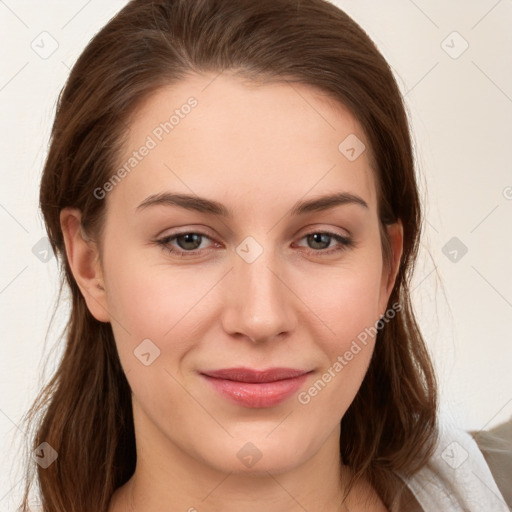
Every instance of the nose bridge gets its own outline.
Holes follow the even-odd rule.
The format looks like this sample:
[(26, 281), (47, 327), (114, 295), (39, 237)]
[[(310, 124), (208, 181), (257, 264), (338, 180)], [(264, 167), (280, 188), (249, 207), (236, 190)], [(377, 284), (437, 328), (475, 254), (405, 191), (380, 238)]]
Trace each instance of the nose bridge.
[(295, 318), (292, 308), (291, 293), (281, 280), (280, 271), (283, 267), (282, 262), (278, 261), (277, 253), (269, 247), (265, 248), (252, 237), (248, 237), (235, 250), (233, 271), (231, 273), (226, 307), (223, 320), (226, 331), (232, 334), (239, 333), (247, 336), (255, 341), (273, 338), (281, 333), (292, 330)]

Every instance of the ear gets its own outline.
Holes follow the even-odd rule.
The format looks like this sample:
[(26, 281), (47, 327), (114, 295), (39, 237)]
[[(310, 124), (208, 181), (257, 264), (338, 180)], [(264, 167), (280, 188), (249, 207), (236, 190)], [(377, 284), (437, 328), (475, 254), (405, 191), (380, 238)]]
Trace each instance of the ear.
[(60, 214), (60, 222), (64, 240), (67, 258), (71, 271), (91, 313), (99, 322), (110, 322), (110, 317), (107, 308), (106, 295), (97, 244), (88, 238), (81, 226), (81, 213), (78, 209), (64, 208)]
[(398, 222), (386, 226), (391, 251), (390, 260), (390, 264), (383, 266), (381, 285), (379, 300), (379, 310), (381, 318), (385, 314), (387, 305), (392, 291), (395, 284), (397, 274), (399, 269), (403, 248), (403, 226), (401, 220), (396, 221)]

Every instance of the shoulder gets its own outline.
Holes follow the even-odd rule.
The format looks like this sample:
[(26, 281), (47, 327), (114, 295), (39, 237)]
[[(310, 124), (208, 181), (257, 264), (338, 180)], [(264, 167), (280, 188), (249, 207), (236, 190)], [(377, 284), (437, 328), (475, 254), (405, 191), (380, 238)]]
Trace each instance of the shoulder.
[(504, 512), (510, 511), (495, 481), (487, 463), (477, 443), (471, 434), (443, 418), (438, 422), (439, 434), (435, 452), (427, 464), (411, 478), (404, 480), (422, 507), (425, 512), (435, 511), (452, 512), (479, 512), (483, 511)]
[(508, 421), (497, 426), (489, 430), (473, 431), (469, 432), (475, 440), (487, 463), (495, 481), (500, 491), (508, 506), (512, 509), (512, 490), (510, 483), (512, 480), (512, 416)]

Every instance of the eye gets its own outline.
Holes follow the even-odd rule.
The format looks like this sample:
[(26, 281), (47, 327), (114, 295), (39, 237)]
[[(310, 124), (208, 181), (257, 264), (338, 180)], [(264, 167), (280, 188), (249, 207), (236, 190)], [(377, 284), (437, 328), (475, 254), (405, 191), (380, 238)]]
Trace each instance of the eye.
[[(162, 246), (162, 248), (171, 253), (186, 257), (192, 256), (196, 256), (205, 249), (204, 248), (200, 249), (203, 239), (211, 240), (209, 236), (201, 232), (182, 232), (170, 235), (158, 240), (157, 243)], [(172, 241), (176, 243), (178, 247), (172, 245)]]
[[(175, 233), (156, 240), (156, 243), (161, 246), (164, 250), (174, 255), (181, 257), (188, 257), (201, 256), (204, 252), (210, 250), (206, 247), (201, 247), (206, 240), (214, 241), (205, 233), (199, 232), (183, 231), (185, 232)], [(327, 255), (345, 250), (354, 246), (354, 241), (350, 238), (337, 233), (321, 231), (316, 231), (305, 235), (299, 240), (305, 240), (309, 246), (306, 248), (308, 253), (316, 255)], [(301, 244), (296, 246), (303, 247)]]
[[(305, 239), (312, 249), (313, 250), (308, 250), (309, 253), (325, 255), (339, 252), (354, 246), (353, 240), (348, 237), (340, 235), (338, 233), (320, 231), (316, 232), (312, 232), (306, 235), (301, 239)], [(331, 242), (336, 241), (338, 245), (331, 246)]]

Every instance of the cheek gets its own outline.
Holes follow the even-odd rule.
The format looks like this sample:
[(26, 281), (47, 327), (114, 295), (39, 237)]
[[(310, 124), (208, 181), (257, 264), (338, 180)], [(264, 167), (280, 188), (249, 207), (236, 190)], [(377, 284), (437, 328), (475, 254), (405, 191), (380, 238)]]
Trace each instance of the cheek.
[[(198, 318), (206, 313), (201, 299), (205, 297), (213, 281), (198, 273), (186, 272), (182, 269), (171, 268), (165, 264), (151, 264), (146, 257), (142, 257), (135, 251), (118, 251), (117, 254), (123, 254), (123, 258), (104, 258), (105, 282), (107, 293), (107, 303), (120, 360), (127, 375), (133, 370), (132, 379), (142, 370), (141, 361), (137, 359), (137, 354), (150, 352), (150, 358), (156, 357), (149, 368), (157, 368), (166, 363), (173, 366), (191, 349), (191, 340), (197, 339), (193, 332), (199, 328)], [(172, 355), (167, 353), (172, 347)]]
[[(214, 313), (222, 314), (222, 300), (231, 293), (224, 288), (227, 281), (221, 282), (226, 270), (223, 266), (199, 264), (197, 270), (193, 270), (193, 264), (180, 266), (158, 258), (158, 262), (149, 261), (145, 252), (123, 248), (122, 239), (105, 247), (104, 267), (108, 306), (122, 364), (133, 364), (133, 352), (143, 340), (150, 339), (163, 352), (172, 344), (173, 360), (179, 360), (191, 347), (192, 340), (201, 339), (201, 331), (211, 320)], [(297, 320), (297, 336), (301, 336), (307, 331), (321, 350), (331, 362), (351, 348), (351, 342), (377, 321), (381, 263), (378, 247), (372, 246), (348, 256), (338, 264), (314, 265), (310, 262), (294, 266), (290, 264), (283, 278), (305, 306), (301, 306), (292, 296), (289, 302), (304, 310), (295, 312), (302, 317)], [(364, 364), (362, 356), (357, 360)]]
[(315, 411), (313, 415), (319, 418), (318, 428), (321, 428), (321, 422), (332, 422), (333, 427), (339, 422), (354, 399), (366, 374), (374, 350), (377, 331), (375, 327), (378, 319), (377, 310), (376, 287), (374, 283), (359, 280), (352, 287), (347, 282), (342, 291), (337, 291), (332, 297), (332, 302), (327, 302), (319, 315), (331, 330), (322, 329), (323, 335), (314, 338), (323, 355), (323, 363), (315, 379), (297, 397), (299, 403)]
[(299, 403), (306, 405), (310, 403), (320, 411), (329, 411), (335, 422), (343, 415), (355, 396), (365, 376), (375, 346), (376, 326), (379, 316), (379, 296), (381, 276), (381, 262), (378, 254), (364, 257), (360, 254), (359, 264), (347, 265), (335, 272), (326, 272), (324, 276), (319, 273), (313, 278), (307, 280), (303, 283), (302, 296), (320, 320), (322, 325), (314, 334), (315, 342), (324, 355), (322, 367), (315, 381), (298, 396)]
[(105, 259), (105, 280), (109, 312), (135, 336), (153, 337), (160, 339), (184, 318), (190, 310), (195, 308), (211, 286), (211, 281), (204, 272), (192, 272), (188, 269), (165, 263), (162, 257), (155, 263), (149, 260), (143, 251), (125, 251), (122, 260)]
[(375, 324), (379, 317), (379, 300), (381, 280), (381, 262), (378, 257), (359, 254), (357, 262), (347, 260), (336, 269), (328, 268), (317, 270), (314, 275), (309, 275), (305, 278), (306, 273), (295, 277), (298, 293), (310, 310), (315, 313), (325, 328), (323, 339), (328, 340), (332, 349), (342, 349), (344, 345), (349, 340), (356, 336), (367, 327)]
[(173, 271), (164, 265), (150, 266), (146, 262), (127, 257), (106, 269), (105, 282), (108, 293), (108, 304), (111, 315), (113, 332), (121, 364), (134, 395), (148, 415), (152, 415), (155, 423), (164, 418), (169, 422), (182, 421), (181, 411), (194, 408), (194, 403), (178, 382), (182, 381), (180, 363), (191, 349), (198, 338), (194, 331), (200, 327), (197, 315), (202, 315), (200, 299), (212, 285), (197, 276)]

